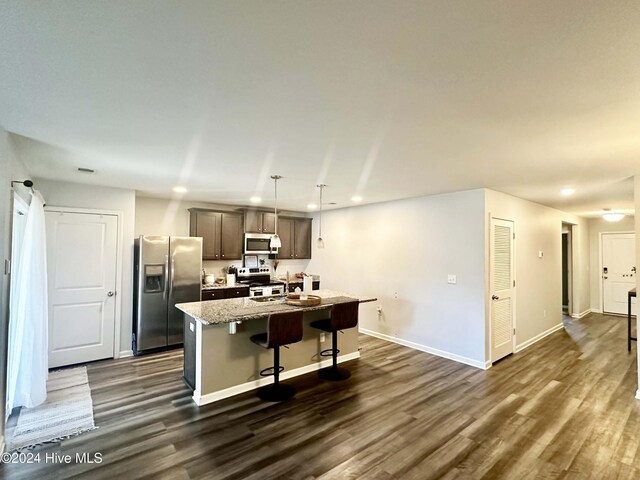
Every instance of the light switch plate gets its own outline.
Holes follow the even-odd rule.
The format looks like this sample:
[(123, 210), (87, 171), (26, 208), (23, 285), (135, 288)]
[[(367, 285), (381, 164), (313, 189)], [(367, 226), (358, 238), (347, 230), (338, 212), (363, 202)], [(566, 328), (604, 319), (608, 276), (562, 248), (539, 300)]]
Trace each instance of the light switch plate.
[(448, 284), (456, 284), (457, 282), (457, 275), (453, 274), (448, 274), (448, 280), (447, 278)]

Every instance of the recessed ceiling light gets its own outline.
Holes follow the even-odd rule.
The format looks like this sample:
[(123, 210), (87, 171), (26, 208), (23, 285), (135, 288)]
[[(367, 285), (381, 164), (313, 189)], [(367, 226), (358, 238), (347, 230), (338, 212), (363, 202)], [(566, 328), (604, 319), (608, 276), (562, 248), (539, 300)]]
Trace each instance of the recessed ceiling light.
[(262, 200), (261, 197), (256, 196), (252, 196), (250, 199), (250, 202), (253, 203), (261, 203)]
[(351, 200), (354, 202), (358, 202), (362, 201), (362, 197), (357, 195), (356, 195), (351, 198)]
[(571, 188), (565, 188), (560, 191), (561, 196), (562, 195), (565, 196), (569, 196), (574, 194), (575, 193), (575, 189)]
[(188, 191), (186, 187), (182, 186), (175, 186), (174, 188), (173, 186), (173, 191), (177, 193), (185, 193)]
[(311, 203), (307, 205), (307, 209), (308, 209), (312, 210), (317, 208), (317, 205), (313, 203)]

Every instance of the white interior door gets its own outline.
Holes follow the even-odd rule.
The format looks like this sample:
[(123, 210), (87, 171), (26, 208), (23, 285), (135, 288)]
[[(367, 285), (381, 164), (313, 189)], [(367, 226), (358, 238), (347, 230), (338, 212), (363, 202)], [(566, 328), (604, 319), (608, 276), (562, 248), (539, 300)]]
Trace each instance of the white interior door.
[(114, 338), (116, 311), (116, 279), (118, 224), (116, 215), (108, 215), (46, 211), (46, 221), (49, 305), (49, 368), (114, 357)]
[[(631, 233), (619, 234), (602, 234), (602, 269), (603, 301), (603, 311), (607, 313), (628, 314), (628, 291), (636, 286), (635, 257), (635, 234)], [(632, 315), (636, 314), (635, 298), (632, 298)]]
[(513, 326), (514, 294), (514, 257), (513, 253), (514, 237), (514, 225), (512, 221), (492, 218), (490, 234), (490, 283), (491, 305), (491, 361), (494, 362), (513, 352)]

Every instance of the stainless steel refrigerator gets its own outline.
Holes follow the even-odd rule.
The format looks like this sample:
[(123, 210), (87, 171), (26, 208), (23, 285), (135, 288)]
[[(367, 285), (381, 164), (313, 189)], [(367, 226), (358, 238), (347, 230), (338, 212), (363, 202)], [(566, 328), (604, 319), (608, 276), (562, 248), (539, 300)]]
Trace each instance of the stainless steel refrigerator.
[(180, 346), (183, 342), (183, 313), (174, 306), (178, 303), (201, 301), (202, 241), (201, 237), (153, 236), (141, 236), (135, 240), (134, 265), (135, 291), (134, 295), (133, 350), (135, 355), (172, 346)]

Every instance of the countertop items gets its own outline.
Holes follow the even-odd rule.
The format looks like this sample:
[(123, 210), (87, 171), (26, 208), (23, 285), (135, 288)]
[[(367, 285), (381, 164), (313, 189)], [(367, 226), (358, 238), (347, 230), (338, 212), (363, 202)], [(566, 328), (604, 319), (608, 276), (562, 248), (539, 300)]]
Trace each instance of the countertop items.
[(357, 299), (362, 303), (375, 301), (377, 298), (367, 297), (359, 297), (346, 293), (329, 290), (317, 290), (312, 293), (322, 298), (320, 305), (306, 306), (294, 306), (288, 305), (281, 299), (273, 297), (252, 297), (256, 299), (247, 297), (210, 301), (176, 304), (177, 308), (204, 325), (215, 325), (247, 320), (258, 318), (262, 318), (271, 313), (283, 312), (301, 309), (305, 311), (321, 310), (327, 308), (336, 303), (344, 303)]

